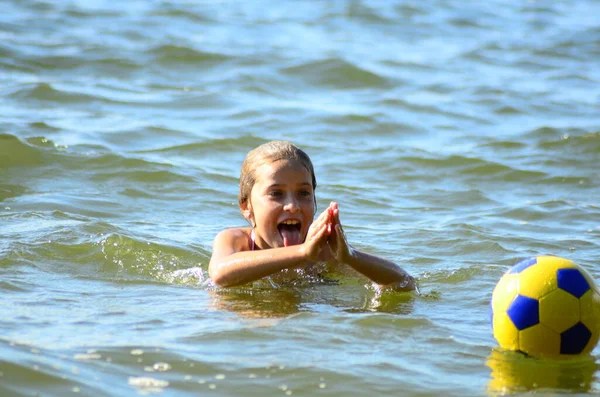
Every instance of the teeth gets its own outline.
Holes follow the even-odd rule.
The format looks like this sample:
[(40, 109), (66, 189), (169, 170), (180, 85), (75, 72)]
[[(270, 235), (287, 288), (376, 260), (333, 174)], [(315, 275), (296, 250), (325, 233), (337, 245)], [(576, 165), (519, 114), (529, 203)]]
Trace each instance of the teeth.
[(299, 224), (299, 221), (295, 220), (285, 220), (287, 221), (283, 221), (282, 224), (290, 225), (294, 225)]

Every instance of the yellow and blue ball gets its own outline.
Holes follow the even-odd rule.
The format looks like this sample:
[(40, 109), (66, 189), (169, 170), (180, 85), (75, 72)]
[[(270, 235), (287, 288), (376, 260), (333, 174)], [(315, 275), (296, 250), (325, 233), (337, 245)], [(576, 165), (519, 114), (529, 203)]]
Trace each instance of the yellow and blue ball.
[(589, 353), (597, 344), (600, 334), (600, 292), (593, 279), (586, 271), (570, 260), (554, 256), (538, 256), (521, 261), (509, 269), (498, 282), (493, 292), (491, 302), (493, 335), (501, 347), (510, 350), (520, 351), (532, 356), (569, 356)]

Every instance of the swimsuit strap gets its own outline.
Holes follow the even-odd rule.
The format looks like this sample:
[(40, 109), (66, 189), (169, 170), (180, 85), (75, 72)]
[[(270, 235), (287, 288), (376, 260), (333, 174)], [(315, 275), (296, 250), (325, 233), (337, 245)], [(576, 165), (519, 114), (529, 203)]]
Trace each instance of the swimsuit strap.
[(251, 241), (251, 251), (254, 251), (255, 249), (255, 233), (254, 229), (252, 229), (250, 237)]

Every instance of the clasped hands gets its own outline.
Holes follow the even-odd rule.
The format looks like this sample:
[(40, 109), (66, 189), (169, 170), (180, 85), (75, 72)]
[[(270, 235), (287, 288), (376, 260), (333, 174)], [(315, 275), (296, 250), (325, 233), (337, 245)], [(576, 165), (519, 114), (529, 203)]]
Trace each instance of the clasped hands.
[(328, 206), (311, 225), (309, 229), (304, 243), (303, 244), (308, 259), (316, 261), (322, 261), (329, 262), (333, 259), (339, 263), (347, 263), (352, 255), (352, 249), (347, 242), (339, 217), (339, 210), (337, 202), (331, 202)]

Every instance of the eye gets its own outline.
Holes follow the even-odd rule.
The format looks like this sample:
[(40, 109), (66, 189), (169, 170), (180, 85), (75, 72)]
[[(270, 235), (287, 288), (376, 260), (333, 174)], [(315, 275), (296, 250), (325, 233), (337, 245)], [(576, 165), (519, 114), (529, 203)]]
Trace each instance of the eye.
[(275, 198), (281, 197), (284, 194), (279, 190), (272, 190), (268, 192), (268, 196)]
[(312, 196), (312, 191), (311, 191), (307, 189), (303, 189), (298, 192), (299, 195), (303, 197), (308, 197)]

